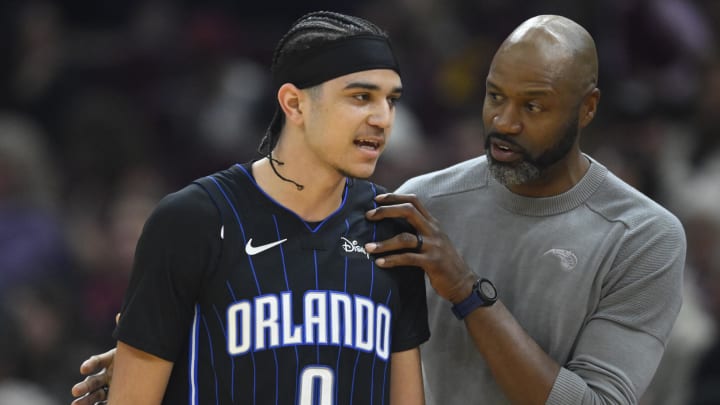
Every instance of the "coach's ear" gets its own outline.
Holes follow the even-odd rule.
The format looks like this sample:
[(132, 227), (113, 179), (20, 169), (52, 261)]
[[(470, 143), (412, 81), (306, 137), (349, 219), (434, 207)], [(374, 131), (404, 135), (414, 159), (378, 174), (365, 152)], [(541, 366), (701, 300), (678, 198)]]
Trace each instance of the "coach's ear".
[(580, 128), (585, 128), (594, 118), (597, 111), (601, 93), (598, 88), (594, 88), (584, 99), (580, 109), (580, 115), (578, 118)]
[(278, 102), (286, 117), (286, 122), (299, 126), (303, 123), (304, 119), (302, 105), (306, 96), (304, 92), (291, 83), (285, 83), (278, 89)]

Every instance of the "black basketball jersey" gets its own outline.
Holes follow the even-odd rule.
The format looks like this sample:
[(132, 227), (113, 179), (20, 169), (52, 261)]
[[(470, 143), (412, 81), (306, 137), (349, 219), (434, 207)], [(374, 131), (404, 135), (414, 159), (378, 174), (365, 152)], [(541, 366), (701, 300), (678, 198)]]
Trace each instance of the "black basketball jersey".
[(379, 269), (362, 247), (367, 242), (386, 239), (410, 228), (399, 221), (369, 222), (364, 213), (375, 206), (373, 198), (381, 189), (369, 181), (347, 179), (341, 207), (320, 223), (308, 223), (270, 198), (255, 184), (248, 162), (208, 176), (163, 199), (147, 221), (138, 245), (134, 267), (116, 336), (122, 342), (175, 363), (163, 404), (388, 404), (391, 353), (414, 348), (429, 338), (423, 272), (416, 268)]

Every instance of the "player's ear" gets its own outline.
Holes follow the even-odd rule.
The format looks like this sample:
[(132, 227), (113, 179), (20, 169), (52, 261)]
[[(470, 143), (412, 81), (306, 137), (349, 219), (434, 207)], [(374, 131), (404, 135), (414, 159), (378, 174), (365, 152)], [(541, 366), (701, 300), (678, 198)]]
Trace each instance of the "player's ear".
[(303, 111), (302, 106), (306, 94), (291, 83), (285, 83), (278, 89), (278, 102), (284, 113), (285, 113), (286, 121), (299, 125), (303, 122)]

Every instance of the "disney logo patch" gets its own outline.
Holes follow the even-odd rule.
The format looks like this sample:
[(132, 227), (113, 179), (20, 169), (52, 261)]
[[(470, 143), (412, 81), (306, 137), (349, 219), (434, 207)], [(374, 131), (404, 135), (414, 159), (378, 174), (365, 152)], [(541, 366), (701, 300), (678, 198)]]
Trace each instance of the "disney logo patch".
[(369, 259), (370, 259), (370, 255), (366, 252), (362, 244), (355, 240), (350, 240), (344, 237), (341, 237), (341, 246), (340, 244), (341, 249), (346, 256), (353, 256), (362, 255)]

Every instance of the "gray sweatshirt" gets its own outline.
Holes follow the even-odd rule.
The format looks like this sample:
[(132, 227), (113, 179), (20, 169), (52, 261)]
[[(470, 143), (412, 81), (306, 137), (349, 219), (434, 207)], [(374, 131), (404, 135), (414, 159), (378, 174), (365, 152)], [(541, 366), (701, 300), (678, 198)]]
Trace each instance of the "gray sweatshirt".
[[(442, 170), (410, 179), (396, 192), (417, 194), (448, 235), (468, 264), (477, 274), (494, 282), (500, 299), (530, 336), (562, 367), (548, 400), (547, 404), (635, 404), (648, 385), (660, 360), (669, 334), (680, 308), (686, 241), (681, 224), (674, 215), (618, 178), (594, 159), (584, 178), (570, 190), (560, 195), (546, 198), (529, 198), (513, 194), (488, 174), (486, 157), (482, 156)], [(481, 404), (502, 404), (508, 402), (479, 353), (475, 349), (463, 322), (452, 316), (450, 303), (436, 295), (428, 284), (428, 301), (431, 339), (421, 347), (428, 405)]]

